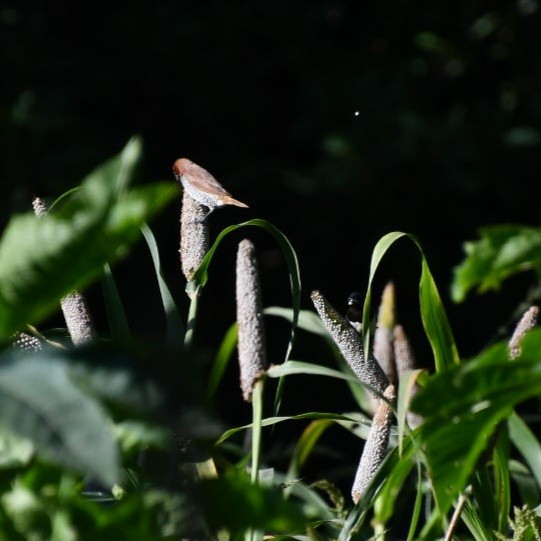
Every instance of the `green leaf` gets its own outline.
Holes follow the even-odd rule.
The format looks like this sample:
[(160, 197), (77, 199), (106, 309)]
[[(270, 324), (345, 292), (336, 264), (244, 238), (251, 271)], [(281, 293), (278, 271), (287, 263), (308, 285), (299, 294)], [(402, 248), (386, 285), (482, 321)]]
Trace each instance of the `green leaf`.
[[(249, 221), (231, 226), (221, 231), (216, 240), (203, 259), (200, 266), (188, 283), (186, 290), (192, 299), (197, 299), (201, 290), (208, 280), (208, 268), (216, 250), (224, 238), (230, 233), (244, 227), (260, 227), (272, 234), (280, 246), (288, 267), (292, 299), (293, 317), (290, 336), (285, 355), (286, 362), (289, 358), (293, 347), (300, 308), (301, 285), (298, 258), (289, 240), (280, 230), (270, 223), (261, 219), (254, 219)], [(275, 396), (275, 415), (278, 412), (283, 394), (283, 380), (279, 380)], [(188, 342), (191, 342), (190, 323), (187, 334)], [(194, 323), (190, 322), (192, 327)], [(194, 306), (194, 314), (196, 310)]]
[[(370, 395), (362, 386), (350, 367), (341, 354), (339, 349), (332, 339), (319, 316), (314, 311), (304, 310), (300, 310), (297, 324), (297, 328), (323, 337), (331, 349), (338, 365), (341, 371), (348, 376), (347, 382), (352, 394), (360, 408), (364, 411), (371, 411)], [(277, 316), (281, 317), (289, 321), (293, 321), (294, 312), (292, 309), (280, 307), (269, 307), (264, 310), (265, 315)]]
[(187, 290), (194, 292), (198, 291), (205, 285), (208, 280), (208, 269), (215, 252), (222, 241), (227, 235), (241, 228), (250, 227), (258, 227), (262, 228), (274, 236), (281, 248), (287, 263), (289, 274), (292, 297), (293, 315), (292, 327), (290, 339), (286, 351), (285, 360), (288, 360), (293, 345), (298, 316), (300, 309), (300, 274), (297, 256), (291, 244), (287, 238), (280, 230), (270, 223), (261, 219), (253, 219), (253, 220), (230, 226), (222, 231), (202, 261), (200, 266), (193, 276), (191, 281), (187, 284)]
[(121, 341), (127, 341), (130, 337), (130, 332), (127, 318), (113, 274), (109, 265), (105, 264), (103, 270), (102, 281), (102, 285), (111, 338)]
[(207, 392), (207, 398), (212, 399), (220, 383), (226, 368), (229, 363), (237, 344), (237, 333), (238, 329), (236, 323), (233, 323), (226, 332), (215, 358), (209, 377)]
[[(356, 419), (343, 415), (332, 413), (310, 412), (291, 416), (270, 417), (262, 419), (261, 424), (262, 427), (275, 425), (275, 424), (291, 420), (322, 419), (337, 421), (346, 421), (356, 423)], [(242, 426), (229, 429), (220, 436), (214, 444), (218, 446), (235, 434), (246, 429), (252, 428), (252, 424)]]
[(132, 174), (138, 155), (138, 145), (130, 142), (122, 153), (87, 177), (77, 192), (55, 212), (38, 218), (31, 213), (12, 217), (0, 241), (0, 338), (6, 339), (27, 323), (35, 324), (57, 308), (59, 299), (74, 289), (82, 289), (100, 274), (104, 263), (114, 261), (125, 255), (130, 245), (138, 238), (141, 225), (167, 203), (178, 192), (175, 185), (154, 185), (123, 191), (125, 186)]
[(531, 473), (535, 479), (540, 490), (541, 488), (541, 443), (524, 421), (514, 412), (508, 419), (509, 433), (511, 441), (523, 456), (530, 469)]
[(433, 352), (436, 371), (439, 371), (443, 369), (460, 363), (459, 356), (451, 329), (441, 299), (425, 258), (423, 255), (422, 266), (422, 273), (419, 287), (422, 322)]
[(464, 247), (466, 255), (464, 260), (455, 270), (451, 291), (453, 300), (457, 302), (462, 302), (469, 291), (475, 288), (480, 293), (499, 288), (503, 280), (517, 273), (527, 270), (534, 269), (538, 271), (541, 267), (541, 229), (520, 225), (511, 224), (486, 227), (479, 229), (480, 240), (465, 242)]
[(281, 492), (273, 487), (267, 487), (251, 484), (246, 476), (232, 471), (221, 478), (202, 481), (195, 487), (195, 497), (213, 531), (225, 528), (233, 533), (239, 533), (251, 528), (279, 532), (304, 531), (306, 520), (300, 506), (291, 500), (287, 500), (282, 496)]
[(38, 453), (46, 459), (76, 471), (87, 474), (108, 486), (114, 484), (119, 478), (118, 450), (108, 418), (98, 403), (74, 385), (68, 375), (67, 364), (49, 359), (46, 352), (38, 356), (23, 356), (9, 351), (3, 353), (0, 365), (0, 416), (4, 424), (14, 433), (32, 441)]
[(422, 261), (422, 269), (419, 287), (419, 293), (421, 316), (425, 331), (433, 352), (435, 365), (437, 371), (454, 364), (459, 364), (460, 360), (452, 332), (443, 304), (420, 243), (413, 235), (400, 232), (391, 232), (381, 238), (375, 246), (372, 254), (368, 284), (363, 309), (363, 319), (362, 323), (365, 351), (370, 351), (371, 290), (372, 283), (378, 267), (388, 249), (398, 240), (406, 236), (413, 242), (420, 252)]
[(287, 376), (296, 374), (315, 375), (330, 377), (356, 382), (360, 385), (362, 385), (358, 378), (354, 375), (348, 375), (336, 370), (327, 367), (305, 362), (291, 360), (279, 365), (272, 366), (267, 372), (268, 377), (274, 378)]
[[(488, 350), (476, 358), (461, 366), (448, 369), (430, 378), (425, 388), (420, 390), (411, 407), (425, 417), (419, 433), (426, 448), (426, 456), (440, 513), (445, 514), (454, 499), (464, 488), (475, 468), (481, 454), (486, 447), (499, 422), (510, 415), (515, 404), (541, 392), (541, 361), (538, 354), (530, 359), (524, 353), (520, 361), (508, 362), (507, 345), (502, 343)], [(541, 335), (540, 331), (533, 331), (524, 342), (533, 335), (540, 341)]]
[(166, 335), (166, 340), (171, 345), (181, 346), (184, 341), (184, 326), (180, 314), (165, 280), (160, 260), (158, 247), (154, 236), (148, 225), (143, 224), (141, 229), (152, 257), (166, 319), (167, 330)]

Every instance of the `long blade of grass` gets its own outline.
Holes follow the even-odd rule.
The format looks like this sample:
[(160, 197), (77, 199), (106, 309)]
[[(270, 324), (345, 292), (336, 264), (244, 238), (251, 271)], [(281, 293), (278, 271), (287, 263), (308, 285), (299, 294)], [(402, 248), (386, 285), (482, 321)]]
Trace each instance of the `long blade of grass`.
[(402, 452), (403, 440), (405, 431), (406, 421), (406, 416), (408, 412), (413, 389), (418, 377), (424, 370), (411, 370), (402, 374), (399, 383), (399, 388), (397, 404), (397, 411), (396, 413), (397, 421), (398, 443), (400, 455)]
[(371, 260), (369, 278), (363, 308), (362, 326), (363, 332), (363, 340), (365, 348), (365, 351), (370, 351), (370, 331), (371, 309), (371, 294), (372, 284), (375, 274), (380, 263), (388, 249), (399, 239), (408, 234), (401, 232), (391, 232), (382, 237), (377, 243), (373, 250)]
[(411, 442), (405, 446), (401, 457), (399, 457), (397, 447), (391, 451), (383, 461), (362, 497), (349, 514), (342, 529), (337, 541), (349, 541), (357, 538), (356, 534), (362, 525), (366, 517), (368, 510), (374, 505), (376, 498), (384, 487), (383, 483), (391, 476), (398, 464), (411, 459), (414, 448)]
[(328, 427), (332, 426), (333, 421), (328, 419), (319, 419), (311, 422), (306, 428), (301, 435), (295, 446), (290, 462), (287, 474), (287, 479), (290, 480), (298, 476), (300, 470), (308, 458), (314, 447), (319, 439)]
[[(354, 419), (343, 415), (332, 413), (310, 412), (291, 416), (270, 417), (262, 419), (261, 424), (262, 427), (268, 426), (272, 426), (279, 423), (292, 420), (302, 420), (327, 419), (337, 421), (341, 421), (358, 422)], [(247, 429), (252, 428), (252, 424), (248, 424), (243, 426), (233, 428), (226, 431), (217, 440), (215, 444), (216, 446), (221, 444), (235, 434)]]
[(524, 458), (530, 469), (540, 490), (541, 488), (541, 444), (538, 439), (523, 420), (515, 413), (512, 413), (508, 420), (509, 431), (509, 435), (512, 442)]
[(207, 396), (208, 400), (212, 400), (216, 392), (235, 349), (237, 344), (237, 323), (233, 323), (227, 330), (217, 353), (209, 376), (209, 380), (207, 388)]
[[(200, 266), (193, 276), (191, 281), (187, 285), (187, 292), (192, 297), (197, 297), (208, 280), (208, 269), (215, 252), (222, 241), (228, 234), (241, 228), (250, 227), (259, 227), (270, 233), (277, 241), (285, 258), (288, 269), (292, 298), (293, 318), (290, 336), (287, 346), (284, 361), (288, 360), (293, 347), (300, 308), (301, 286), (300, 274), (298, 260), (296, 253), (292, 245), (286, 236), (277, 228), (268, 221), (260, 219), (253, 219), (253, 220), (230, 226), (220, 232), (216, 240), (203, 259)], [(276, 415), (279, 410), (283, 394), (283, 380), (280, 380), (277, 387), (274, 403), (274, 411)]]
[(102, 285), (110, 333), (113, 340), (126, 341), (130, 338), (130, 331), (125, 310), (109, 264), (105, 264), (103, 269), (102, 280)]
[(322, 366), (304, 362), (291, 360), (279, 365), (272, 366), (268, 371), (267, 375), (272, 378), (279, 378), (282, 382), (284, 377), (296, 374), (317, 375), (336, 378), (344, 380), (358, 386), (366, 389), (375, 395), (380, 396), (380, 393), (374, 388), (360, 381), (357, 376), (352, 373), (348, 374), (337, 370)]
[(166, 340), (168, 344), (179, 346), (183, 344), (185, 331), (181, 316), (175, 303), (172, 295), (163, 275), (163, 270), (161, 265), (157, 243), (151, 230), (147, 224), (144, 224), (141, 229), (151, 255), (158, 284), (166, 319)]
[(412, 514), (412, 518), (410, 524), (407, 537), (407, 541), (413, 541), (415, 534), (418, 525), (422, 507), (423, 495), (423, 480), (421, 467), (419, 461), (417, 464), (417, 485), (415, 501)]
[(494, 485), (494, 498), (498, 515), (498, 532), (503, 534), (507, 531), (508, 525), (509, 515), (511, 507), (511, 494), (509, 464), (510, 453), (509, 452), (509, 436), (507, 430), (502, 430), (497, 440), (493, 455)]
[[(357, 378), (341, 354), (339, 349), (333, 341), (324, 325), (319, 317), (315, 312), (307, 310), (301, 310), (298, 317), (297, 328), (323, 337), (330, 348), (339, 367), (342, 372), (353, 379), (346, 380), (352, 394), (360, 409), (366, 412), (371, 412), (371, 402), (369, 394), (365, 388), (360, 385)], [(265, 315), (277, 316), (293, 322), (293, 310), (288, 308), (276, 307), (269, 307), (264, 310)]]
[(445, 367), (459, 364), (460, 360), (454, 339), (443, 304), (420, 243), (413, 235), (402, 232), (391, 232), (381, 238), (373, 249), (368, 284), (363, 309), (363, 319), (362, 323), (365, 352), (370, 350), (371, 291), (373, 280), (378, 267), (385, 254), (396, 241), (404, 237), (409, 238), (415, 245), (421, 254), (422, 270), (419, 285), (419, 294), (421, 317), (425, 331), (433, 352), (436, 370), (440, 371)]

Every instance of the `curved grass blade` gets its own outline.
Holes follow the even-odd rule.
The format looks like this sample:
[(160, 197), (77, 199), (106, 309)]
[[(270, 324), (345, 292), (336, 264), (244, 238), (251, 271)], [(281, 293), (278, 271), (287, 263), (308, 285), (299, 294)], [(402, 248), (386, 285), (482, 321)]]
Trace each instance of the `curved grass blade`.
[(187, 290), (197, 294), (201, 288), (205, 286), (208, 280), (208, 269), (213, 258), (215, 252), (225, 237), (229, 234), (241, 228), (250, 227), (259, 227), (265, 230), (274, 236), (281, 248), (285, 258), (288, 267), (292, 297), (293, 316), (291, 336), (286, 351), (285, 360), (288, 360), (293, 345), (300, 306), (300, 293), (301, 289), (300, 274), (297, 256), (290, 242), (287, 238), (280, 230), (266, 220), (258, 219), (253, 220), (230, 226), (222, 230), (204, 258), (200, 266), (194, 274), (192, 279), (187, 285)]
[(425, 255), (419, 242), (413, 235), (401, 232), (391, 232), (381, 238), (374, 248), (371, 259), (370, 272), (363, 310), (363, 340), (365, 347), (365, 351), (369, 351), (370, 345), (371, 293), (372, 282), (378, 267), (387, 250), (398, 240), (406, 236), (413, 242), (420, 252), (422, 264), (422, 270), (419, 285), (419, 293), (421, 316), (425, 331), (433, 352), (436, 369), (438, 371), (444, 368), (460, 363), (458, 352), (443, 304), (427, 262)]
[(421, 512), (423, 497), (423, 480), (421, 468), (419, 461), (417, 464), (417, 483), (416, 496), (409, 529), (408, 532), (407, 541), (411, 541), (415, 538), (415, 534), (418, 525)]
[[(341, 414), (329, 413), (310, 412), (291, 416), (270, 417), (262, 419), (261, 424), (262, 427), (268, 426), (272, 426), (279, 423), (291, 420), (322, 419), (327, 419), (335, 421), (339, 421), (358, 422), (354, 419)], [(233, 428), (226, 431), (218, 439), (215, 444), (216, 446), (221, 444), (235, 434), (247, 429), (252, 428), (252, 424), (242, 426)]]
[[(222, 231), (202, 261), (200, 266), (193, 276), (186, 289), (190, 297), (195, 298), (199, 296), (201, 290), (208, 280), (208, 268), (216, 250), (224, 238), (230, 233), (238, 229), (245, 227), (260, 227), (272, 234), (278, 243), (282, 251), (287, 264), (288, 268), (292, 298), (293, 318), (291, 331), (284, 360), (288, 360), (292, 350), (295, 337), (296, 329), (300, 308), (301, 285), (298, 258), (290, 242), (287, 238), (280, 230), (266, 220), (258, 219), (253, 220), (230, 226)], [(275, 396), (274, 407), (275, 415), (279, 410), (283, 394), (283, 380), (279, 380)]]
[(373, 280), (378, 267), (387, 250), (399, 239), (408, 234), (401, 232), (392, 232), (383, 236), (377, 243), (372, 252), (369, 277), (363, 308), (362, 326), (363, 332), (363, 339), (365, 351), (370, 351), (370, 331), (371, 309), (371, 292)]
[(503, 534), (507, 531), (509, 515), (511, 507), (511, 494), (509, 464), (510, 455), (509, 450), (509, 436), (507, 430), (502, 430), (497, 440), (493, 455), (494, 487), (494, 495), (495, 505), (498, 516), (498, 532)]
[[(321, 319), (315, 312), (307, 310), (301, 310), (298, 317), (297, 328), (323, 337), (331, 350), (341, 371), (352, 379), (347, 378), (347, 383), (354, 398), (361, 410), (367, 412), (371, 412), (371, 399), (366, 389), (360, 385), (358, 379), (354, 374), (352, 370), (341, 354), (339, 349), (330, 336)], [(288, 308), (278, 307), (269, 307), (264, 310), (264, 314), (281, 317), (291, 322), (293, 321), (293, 310)]]
[(424, 371), (419, 369), (420, 370), (409, 370), (402, 374), (399, 383), (399, 388), (397, 404), (397, 410), (396, 414), (397, 420), (398, 443), (400, 455), (402, 452), (403, 441), (406, 425), (406, 418), (409, 408), (409, 404), (411, 400), (412, 392), (419, 375)]
[(220, 382), (234, 352), (237, 344), (237, 324), (233, 323), (226, 332), (215, 358), (209, 377), (209, 380), (207, 390), (207, 396), (208, 400), (212, 400), (220, 383)]
[(127, 341), (130, 337), (130, 332), (126, 314), (124, 308), (113, 274), (109, 265), (105, 264), (103, 269), (102, 282), (102, 286), (104, 297), (110, 333), (112, 339), (120, 341)]
[(158, 247), (154, 236), (148, 225), (144, 224), (141, 228), (144, 237), (150, 251), (159, 288), (166, 319), (166, 340), (168, 344), (175, 346), (181, 346), (184, 341), (184, 326), (177, 307), (167, 284), (164, 278), (160, 260)]
[(319, 419), (311, 422), (303, 432), (294, 448), (286, 477), (288, 481), (297, 477), (302, 467), (308, 458), (315, 445), (326, 429), (332, 425), (335, 421), (328, 419)]

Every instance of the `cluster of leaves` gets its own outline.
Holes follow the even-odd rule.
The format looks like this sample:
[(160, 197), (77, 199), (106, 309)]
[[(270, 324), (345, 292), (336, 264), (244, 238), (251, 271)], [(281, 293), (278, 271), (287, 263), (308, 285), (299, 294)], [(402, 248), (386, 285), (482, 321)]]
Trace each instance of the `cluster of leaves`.
[[(31, 213), (13, 218), (0, 241), (0, 336), (4, 346), (0, 354), (0, 539), (25, 540), (214, 539), (280, 537), (351, 540), (377, 535), (394, 539), (397, 526), (407, 539), (433, 539), (446, 534), (479, 540), (498, 539), (524, 531), (522, 539), (538, 539), (539, 529), (534, 510), (541, 500), (541, 445), (528, 424), (514, 411), (516, 406), (541, 393), (541, 329), (530, 332), (522, 342), (520, 358), (510, 362), (506, 344), (499, 343), (465, 363), (460, 359), (438, 290), (418, 240), (401, 232), (388, 233), (374, 247), (363, 313), (364, 345), (370, 349), (371, 290), (373, 278), (384, 255), (399, 239), (410, 238), (421, 252), (420, 316), (433, 353), (435, 374), (414, 370), (400, 381), (396, 412), (396, 425), (388, 455), (358, 503), (350, 508), (336, 487), (323, 479), (311, 485), (298, 478), (325, 431), (334, 424), (365, 440), (369, 423), (365, 390), (343, 360), (315, 312), (300, 309), (300, 276), (296, 255), (286, 236), (265, 220), (254, 220), (222, 230), (187, 287), (191, 302), (188, 325), (184, 324), (161, 272), (157, 243), (145, 222), (177, 194), (168, 184), (130, 187), (140, 153), (140, 142), (131, 140), (121, 154), (97, 169), (38, 221)], [(277, 384), (274, 416), (254, 415), (253, 423), (224, 431), (219, 422), (208, 417), (207, 403), (221, 383), (236, 343), (235, 325), (228, 332), (208, 374), (191, 339), (197, 314), (197, 301), (210, 277), (209, 266), (222, 240), (235, 229), (261, 227), (275, 237), (288, 263), (293, 308), (267, 307), (266, 315), (287, 318), (292, 329), (283, 364), (270, 367), (266, 377), (281, 382), (290, 375), (317, 376), (345, 380), (359, 409), (355, 412), (301, 412), (296, 415), (278, 415), (285, 386)], [(125, 255), (142, 230), (152, 255), (167, 322), (167, 340), (162, 344), (142, 344), (129, 334), (122, 305), (108, 265)], [(112, 336), (90, 345), (73, 349), (58, 333), (35, 332), (46, 345), (40, 353), (16, 352), (10, 344), (14, 332), (24, 330), (27, 323), (38, 324), (57, 307), (58, 299), (77, 288), (82, 288), (101, 275), (104, 281)], [(536, 232), (521, 228), (485, 230), (482, 240), (468, 248), (468, 257), (456, 274), (455, 297), (462, 298), (473, 285), (493, 285), (526, 266), (540, 268)], [(259, 453), (259, 441), (247, 450), (237, 438), (250, 428), (260, 437), (263, 428), (294, 420), (310, 421), (294, 445), (286, 471), (272, 467), (271, 457), (250, 479), (246, 466), (251, 454)], [(326, 342), (336, 357), (337, 368), (290, 359), (296, 328)], [(409, 431), (405, 416), (410, 407), (424, 417), (422, 426)], [(413, 494), (413, 505), (401, 509), (403, 494)], [(410, 391), (416, 381), (421, 388), (410, 405)], [(261, 397), (254, 395), (254, 411), (262, 407)]]

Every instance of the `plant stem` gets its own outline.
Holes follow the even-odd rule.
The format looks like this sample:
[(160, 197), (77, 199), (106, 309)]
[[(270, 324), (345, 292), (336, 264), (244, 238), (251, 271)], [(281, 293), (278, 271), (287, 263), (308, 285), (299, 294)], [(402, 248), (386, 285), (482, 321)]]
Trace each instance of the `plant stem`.
[(451, 541), (464, 507), (466, 503), (468, 495), (470, 491), (468, 487), (464, 492), (460, 494), (455, 511), (452, 517), (447, 531), (445, 537), (444, 541)]
[(189, 296), (191, 297), (187, 321), (186, 330), (184, 341), (184, 345), (187, 350), (191, 348), (193, 344), (193, 338), (197, 315), (198, 306), (199, 298), (199, 294), (200, 293), (196, 292)]
[(251, 476), (251, 481), (254, 485), (258, 485), (258, 475), (260, 463), (262, 418), (264, 381), (264, 377), (255, 382), (252, 398), (252, 453)]

